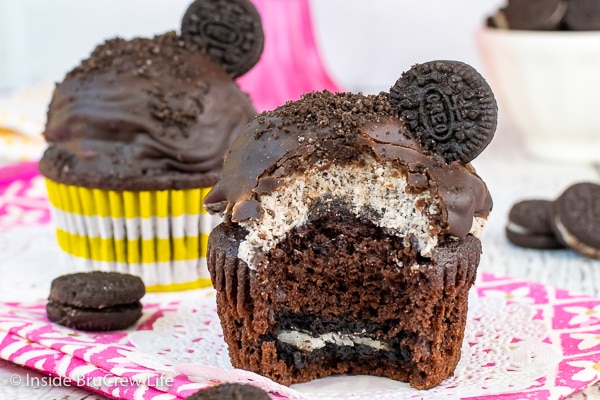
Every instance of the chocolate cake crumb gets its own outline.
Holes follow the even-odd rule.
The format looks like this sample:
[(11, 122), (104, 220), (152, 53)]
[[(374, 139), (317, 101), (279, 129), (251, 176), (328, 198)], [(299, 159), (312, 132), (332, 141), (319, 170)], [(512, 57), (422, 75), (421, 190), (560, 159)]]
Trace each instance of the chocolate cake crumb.
[[(474, 281), (481, 251), (481, 242), (472, 236), (441, 244), (428, 259), (406, 253), (396, 239), (366, 220), (357, 220), (344, 213), (331, 213), (323, 216), (312, 224), (294, 231), (268, 255), (276, 267), (253, 271), (237, 258), (239, 245), (248, 232), (236, 224), (219, 224), (209, 237), (208, 265), (213, 284), (217, 290), (217, 304), (226, 341), (237, 345), (229, 347), (233, 365), (259, 373), (285, 385), (302, 382), (334, 374), (369, 375), (382, 376), (410, 383), (414, 388), (425, 389), (435, 386), (452, 373), (459, 359), (465, 324), (468, 292)], [(376, 349), (358, 344), (354, 346), (328, 344), (312, 351), (299, 349), (280, 341), (277, 334), (286, 330), (306, 331), (314, 335), (331, 332), (350, 334), (357, 332), (384, 343), (385, 349)], [(400, 255), (400, 261), (408, 262), (414, 256), (420, 262), (404, 264), (415, 268), (401, 268), (393, 255)]]

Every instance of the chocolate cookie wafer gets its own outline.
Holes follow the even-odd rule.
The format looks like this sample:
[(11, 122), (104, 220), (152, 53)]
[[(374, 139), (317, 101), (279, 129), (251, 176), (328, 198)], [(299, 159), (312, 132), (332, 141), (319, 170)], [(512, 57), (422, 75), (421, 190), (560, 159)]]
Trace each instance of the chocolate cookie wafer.
[(564, 20), (566, 27), (570, 30), (600, 30), (600, 1), (596, 0), (569, 0), (568, 7)]
[(145, 287), (141, 279), (136, 276), (114, 272), (93, 271), (86, 273), (77, 273), (60, 276), (52, 281), (50, 293), (46, 307), (48, 320), (70, 328), (91, 331), (107, 331), (124, 329), (134, 324), (142, 316), (142, 305), (139, 300), (145, 295)]
[(181, 30), (181, 35), (186, 41), (197, 44), (201, 48), (205, 49), (210, 56), (225, 68), (232, 77), (238, 77), (250, 70), (259, 61), (264, 45), (264, 35), (260, 16), (253, 4), (247, 0), (196, 0), (188, 8), (182, 19)]
[[(500, 9), (491, 17), (487, 21), (486, 25), (504, 29), (531, 30), (555, 30), (559, 28), (563, 19), (567, 12), (567, 5), (571, 6), (572, 0), (567, 1), (565, 0), (510, 0), (506, 7)], [(590, 0), (591, 3), (598, 0)]]
[(557, 238), (567, 246), (585, 256), (593, 258), (600, 258), (600, 185), (589, 182), (581, 182), (568, 187), (553, 203), (551, 209), (552, 226)]
[(390, 101), (398, 110), (399, 114), (406, 122), (409, 129), (424, 148), (440, 156), (447, 162), (458, 161), (465, 164), (477, 157), (492, 140), (496, 128), (497, 118), (497, 105), (492, 91), (486, 81), (473, 67), (459, 61), (433, 61), (414, 65), (409, 71), (405, 72), (390, 90)]
[(551, 225), (550, 209), (553, 202), (548, 200), (533, 199), (531, 200), (523, 200), (513, 205), (508, 216), (508, 222), (505, 229), (507, 239), (512, 243), (520, 247), (540, 249), (553, 249), (564, 248), (564, 246), (555, 236)]

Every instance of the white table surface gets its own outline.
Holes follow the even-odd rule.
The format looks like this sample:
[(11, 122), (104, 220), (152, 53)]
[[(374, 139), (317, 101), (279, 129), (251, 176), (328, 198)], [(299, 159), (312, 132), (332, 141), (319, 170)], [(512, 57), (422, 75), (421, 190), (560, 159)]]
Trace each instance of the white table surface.
[[(483, 250), (480, 271), (493, 273), (497, 275), (518, 277), (594, 296), (600, 298), (600, 260), (593, 260), (582, 257), (568, 250), (548, 251), (521, 249), (510, 244), (505, 238), (504, 229), (508, 212), (512, 204), (521, 199), (532, 198), (554, 199), (568, 186), (579, 181), (600, 181), (600, 169), (594, 165), (559, 164), (530, 158), (524, 150), (520, 139), (511, 126), (500, 124), (494, 140), (482, 155), (472, 163), (488, 185), (494, 200), (494, 208), (482, 236)], [(48, 293), (50, 279), (63, 273), (63, 268), (56, 258), (52, 230), (47, 229), (47, 238), (34, 245), (24, 247), (17, 258), (0, 258), (0, 301), (45, 299)], [(105, 398), (80, 389), (61, 385), (37, 387), (25, 384), (42, 375), (0, 360), (0, 399), (31, 400), (35, 399), (92, 400)], [(599, 386), (594, 386), (579, 394), (575, 395), (571, 399), (600, 399)], [(19, 234), (0, 234), (0, 246), (19, 246)], [(40, 251), (48, 257), (39, 257)]]

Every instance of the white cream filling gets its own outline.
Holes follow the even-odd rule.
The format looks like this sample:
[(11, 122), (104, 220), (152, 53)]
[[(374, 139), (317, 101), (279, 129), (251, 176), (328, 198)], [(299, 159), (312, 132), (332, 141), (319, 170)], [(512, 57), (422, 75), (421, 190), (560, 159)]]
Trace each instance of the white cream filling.
[(557, 229), (560, 235), (566, 244), (571, 248), (579, 252), (580, 253), (592, 258), (600, 258), (600, 250), (590, 246), (582, 242), (569, 232), (568, 231), (558, 216), (556, 216), (554, 221)]
[(513, 233), (517, 234), (521, 234), (525, 235), (530, 233), (531, 232), (521, 225), (509, 221), (506, 227), (507, 230)]
[(482, 232), (486, 222), (487, 222), (487, 219), (483, 217), (474, 217), (472, 225), (469, 233), (474, 236), (478, 238), (480, 238)]
[[(406, 192), (407, 183), (406, 178), (398, 169), (389, 163), (381, 164), (369, 156), (363, 160), (366, 165), (325, 166), (316, 165), (301, 173), (296, 173), (288, 177), (284, 183), (274, 191), (268, 194), (258, 196), (257, 199), (264, 211), (260, 219), (252, 219), (239, 223), (250, 232), (239, 246), (238, 257), (247, 263), (250, 268), (255, 269), (254, 259), (257, 252), (267, 252), (271, 249), (294, 228), (302, 226), (307, 222), (311, 205), (316, 201), (340, 199), (349, 205), (349, 211), (358, 217), (374, 211), (381, 217), (372, 221), (379, 226), (387, 229), (393, 234), (404, 238), (406, 247), (416, 244), (422, 256), (428, 256), (438, 242), (437, 235), (430, 233), (430, 222), (433, 217), (441, 213), (441, 207), (438, 199), (432, 197), (428, 190), (415, 194)], [(474, 218), (472, 232), (478, 236), (485, 220), (483, 218)], [(418, 203), (430, 205), (426, 207), (417, 207)]]
[(303, 351), (311, 351), (325, 347), (329, 343), (339, 346), (348, 346), (352, 347), (356, 345), (363, 345), (368, 346), (377, 350), (390, 350), (389, 345), (381, 341), (372, 339), (364, 336), (360, 333), (349, 334), (345, 334), (334, 332), (325, 333), (316, 337), (304, 332), (293, 330), (283, 330), (277, 335), (277, 339), (282, 342), (289, 344)]

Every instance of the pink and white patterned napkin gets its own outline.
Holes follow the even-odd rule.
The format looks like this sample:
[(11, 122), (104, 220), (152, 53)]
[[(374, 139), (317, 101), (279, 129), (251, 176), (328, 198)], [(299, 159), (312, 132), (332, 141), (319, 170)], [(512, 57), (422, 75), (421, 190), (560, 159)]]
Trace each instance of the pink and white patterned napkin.
[(37, 162), (27, 162), (21, 163), (13, 164), (0, 168), (0, 232), (16, 226), (28, 225), (33, 226), (50, 222), (51, 218), (44, 180), (44, 179), (39, 173), (37, 167)]
[[(178, 313), (179, 302), (161, 300), (160, 295), (147, 295), (144, 304), (144, 315), (140, 323), (130, 330), (110, 333), (92, 333), (72, 330), (49, 322), (46, 317), (44, 302), (30, 304), (16, 303), (0, 303), (0, 358), (38, 371), (60, 379), (61, 384), (69, 384), (82, 387), (115, 399), (177, 399), (184, 398), (199, 390), (225, 381), (251, 383), (270, 391), (272, 399), (302, 399), (302, 396), (261, 376), (245, 371), (234, 372), (210, 365), (182, 363), (178, 365), (161, 364), (162, 355), (176, 350), (168, 347), (169, 339), (175, 337), (161, 332), (165, 343), (152, 343), (152, 353), (136, 348), (135, 341), (144, 342), (157, 321), (166, 318), (171, 313)], [(214, 301), (212, 307), (201, 306), (188, 311), (202, 319), (206, 312), (214, 313)], [(210, 289), (198, 292), (199, 300), (211, 295)], [(181, 326), (170, 326), (170, 333), (176, 335)], [(197, 344), (205, 339), (199, 335), (194, 340)], [(185, 351), (192, 355), (195, 350), (191, 347)], [(209, 326), (209, 319), (200, 324)]]
[(287, 388), (253, 373), (231, 368), (216, 311), (214, 292), (210, 288), (187, 293), (186, 299), (174, 301), (161, 294), (149, 294), (144, 299), (144, 315), (139, 324), (129, 330), (110, 333), (94, 333), (71, 330), (49, 322), (46, 317), (44, 301), (28, 304), (13, 302), (0, 304), (0, 358), (60, 378), (61, 382), (79, 386), (115, 399), (181, 399), (198, 390), (224, 382), (242, 382), (254, 384), (268, 391), (273, 399), (342, 399), (346, 398), (369, 399), (376, 395), (381, 399), (465, 398), (476, 399), (559, 399), (576, 392), (597, 381), (600, 368), (600, 300), (576, 295), (539, 284), (484, 274), (479, 281), (473, 296), (462, 356), (454, 375), (436, 388), (426, 391), (417, 391), (402, 383), (371, 377), (337, 377), (327, 378)]

